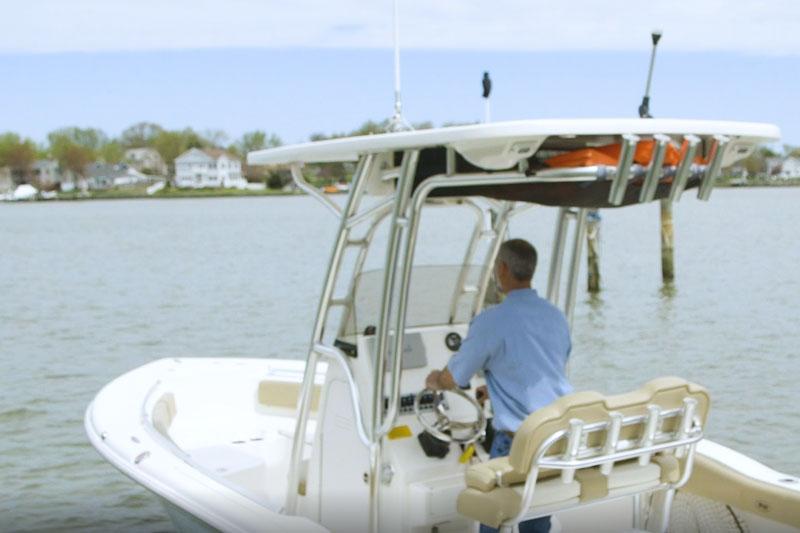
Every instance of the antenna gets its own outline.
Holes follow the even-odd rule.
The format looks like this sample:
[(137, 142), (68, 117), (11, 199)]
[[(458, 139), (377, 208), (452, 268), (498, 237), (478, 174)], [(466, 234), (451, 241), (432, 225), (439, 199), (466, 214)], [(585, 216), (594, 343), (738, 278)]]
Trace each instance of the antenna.
[(408, 123), (403, 115), (402, 110), (400, 80), (399, 36), (398, 7), (398, 0), (394, 0), (394, 52), (395, 96), (394, 113), (389, 122), (388, 126), (388, 130), (393, 132), (413, 130), (413, 127)]
[(662, 35), (661, 30), (654, 30), (651, 35), (653, 45), (645, 94), (641, 104), (639, 107), (639, 114), (640, 118), (652, 118), (649, 112), (649, 95), (652, 77), (657, 45)]

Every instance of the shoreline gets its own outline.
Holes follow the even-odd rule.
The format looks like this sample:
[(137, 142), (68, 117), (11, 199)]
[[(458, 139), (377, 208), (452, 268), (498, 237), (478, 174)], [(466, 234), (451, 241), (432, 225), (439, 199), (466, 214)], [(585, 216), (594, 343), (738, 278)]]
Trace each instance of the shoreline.
[[(165, 191), (163, 190), (150, 195), (143, 191), (130, 191), (126, 190), (110, 191), (100, 191), (85, 194), (77, 193), (59, 193), (55, 198), (36, 198), (4, 201), (4, 203), (35, 202), (69, 202), (103, 200), (189, 199), (196, 198), (237, 198), (270, 197), (303, 196), (309, 194), (301, 190), (286, 191), (280, 190), (199, 189), (172, 189)], [(800, 186), (800, 180), (794, 180), (777, 183), (764, 182), (743, 184), (739, 183), (721, 183), (714, 186), (716, 188), (763, 188), (796, 187)], [(341, 193), (326, 193), (334, 196), (347, 193)]]

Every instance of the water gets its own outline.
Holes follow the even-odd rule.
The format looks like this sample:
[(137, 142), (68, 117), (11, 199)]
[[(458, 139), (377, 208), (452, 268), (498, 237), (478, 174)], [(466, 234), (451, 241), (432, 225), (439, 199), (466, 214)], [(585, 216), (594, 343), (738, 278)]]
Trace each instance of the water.
[[(103, 385), (121, 373), (152, 360), (169, 356), (301, 357), (306, 348), (336, 224), (329, 212), (307, 197), (162, 200), (0, 205), (0, 414), (0, 531), (164, 531), (173, 529), (155, 498), (100, 459), (85, 437), (82, 420), (86, 405)], [(571, 377), (576, 387), (609, 392), (624, 392), (657, 375), (680, 375), (705, 385), (712, 393), (709, 436), (784, 472), (800, 474), (800, 451), (794, 444), (800, 395), (795, 384), (800, 372), (798, 313), (800, 248), (795, 232), (800, 225), (800, 189), (717, 190), (708, 204), (687, 197), (675, 207), (676, 287), (666, 290), (661, 284), (658, 204), (603, 211), (601, 272), (603, 290), (597, 298), (578, 292)], [(511, 224), (511, 235), (531, 238), (541, 250), (540, 265), (549, 265), (545, 251), (552, 237), (553, 210), (536, 208)], [(448, 242), (442, 235), (442, 256), (452, 256)], [(533, 284), (541, 290), (547, 280), (540, 272)], [(446, 224), (462, 224), (455, 218), (444, 217)]]

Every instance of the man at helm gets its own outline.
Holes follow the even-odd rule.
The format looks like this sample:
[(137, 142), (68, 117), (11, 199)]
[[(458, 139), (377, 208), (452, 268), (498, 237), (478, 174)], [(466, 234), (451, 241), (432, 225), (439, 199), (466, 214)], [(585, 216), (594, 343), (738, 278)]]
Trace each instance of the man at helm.
[[(434, 391), (468, 385), (471, 378), (478, 370), (483, 369), (494, 413), (493, 424), (495, 433), (490, 452), (491, 458), (508, 455), (513, 437), (524, 419), (531, 413), (572, 392), (572, 388), (566, 377), (566, 365), (571, 347), (569, 324), (565, 316), (556, 306), (539, 296), (530, 286), (537, 262), (537, 251), (528, 241), (514, 238), (501, 244), (494, 267), (494, 275), (499, 287), (506, 295), (505, 300), (497, 306), (486, 309), (472, 320), (467, 335), (458, 351), (443, 370), (434, 370), (426, 377), (426, 387)], [(520, 533), (548, 532), (550, 528), (550, 517), (543, 517), (519, 523)], [(481, 533), (497, 531), (482, 524)]]

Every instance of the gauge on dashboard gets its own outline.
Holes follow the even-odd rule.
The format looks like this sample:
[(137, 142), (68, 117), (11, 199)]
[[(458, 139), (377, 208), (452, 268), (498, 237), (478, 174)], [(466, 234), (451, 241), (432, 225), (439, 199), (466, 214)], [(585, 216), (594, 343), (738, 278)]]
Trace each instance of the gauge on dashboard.
[(446, 335), (445, 342), (446, 346), (453, 352), (458, 351), (461, 345), (462, 338), (457, 332), (452, 332)]

